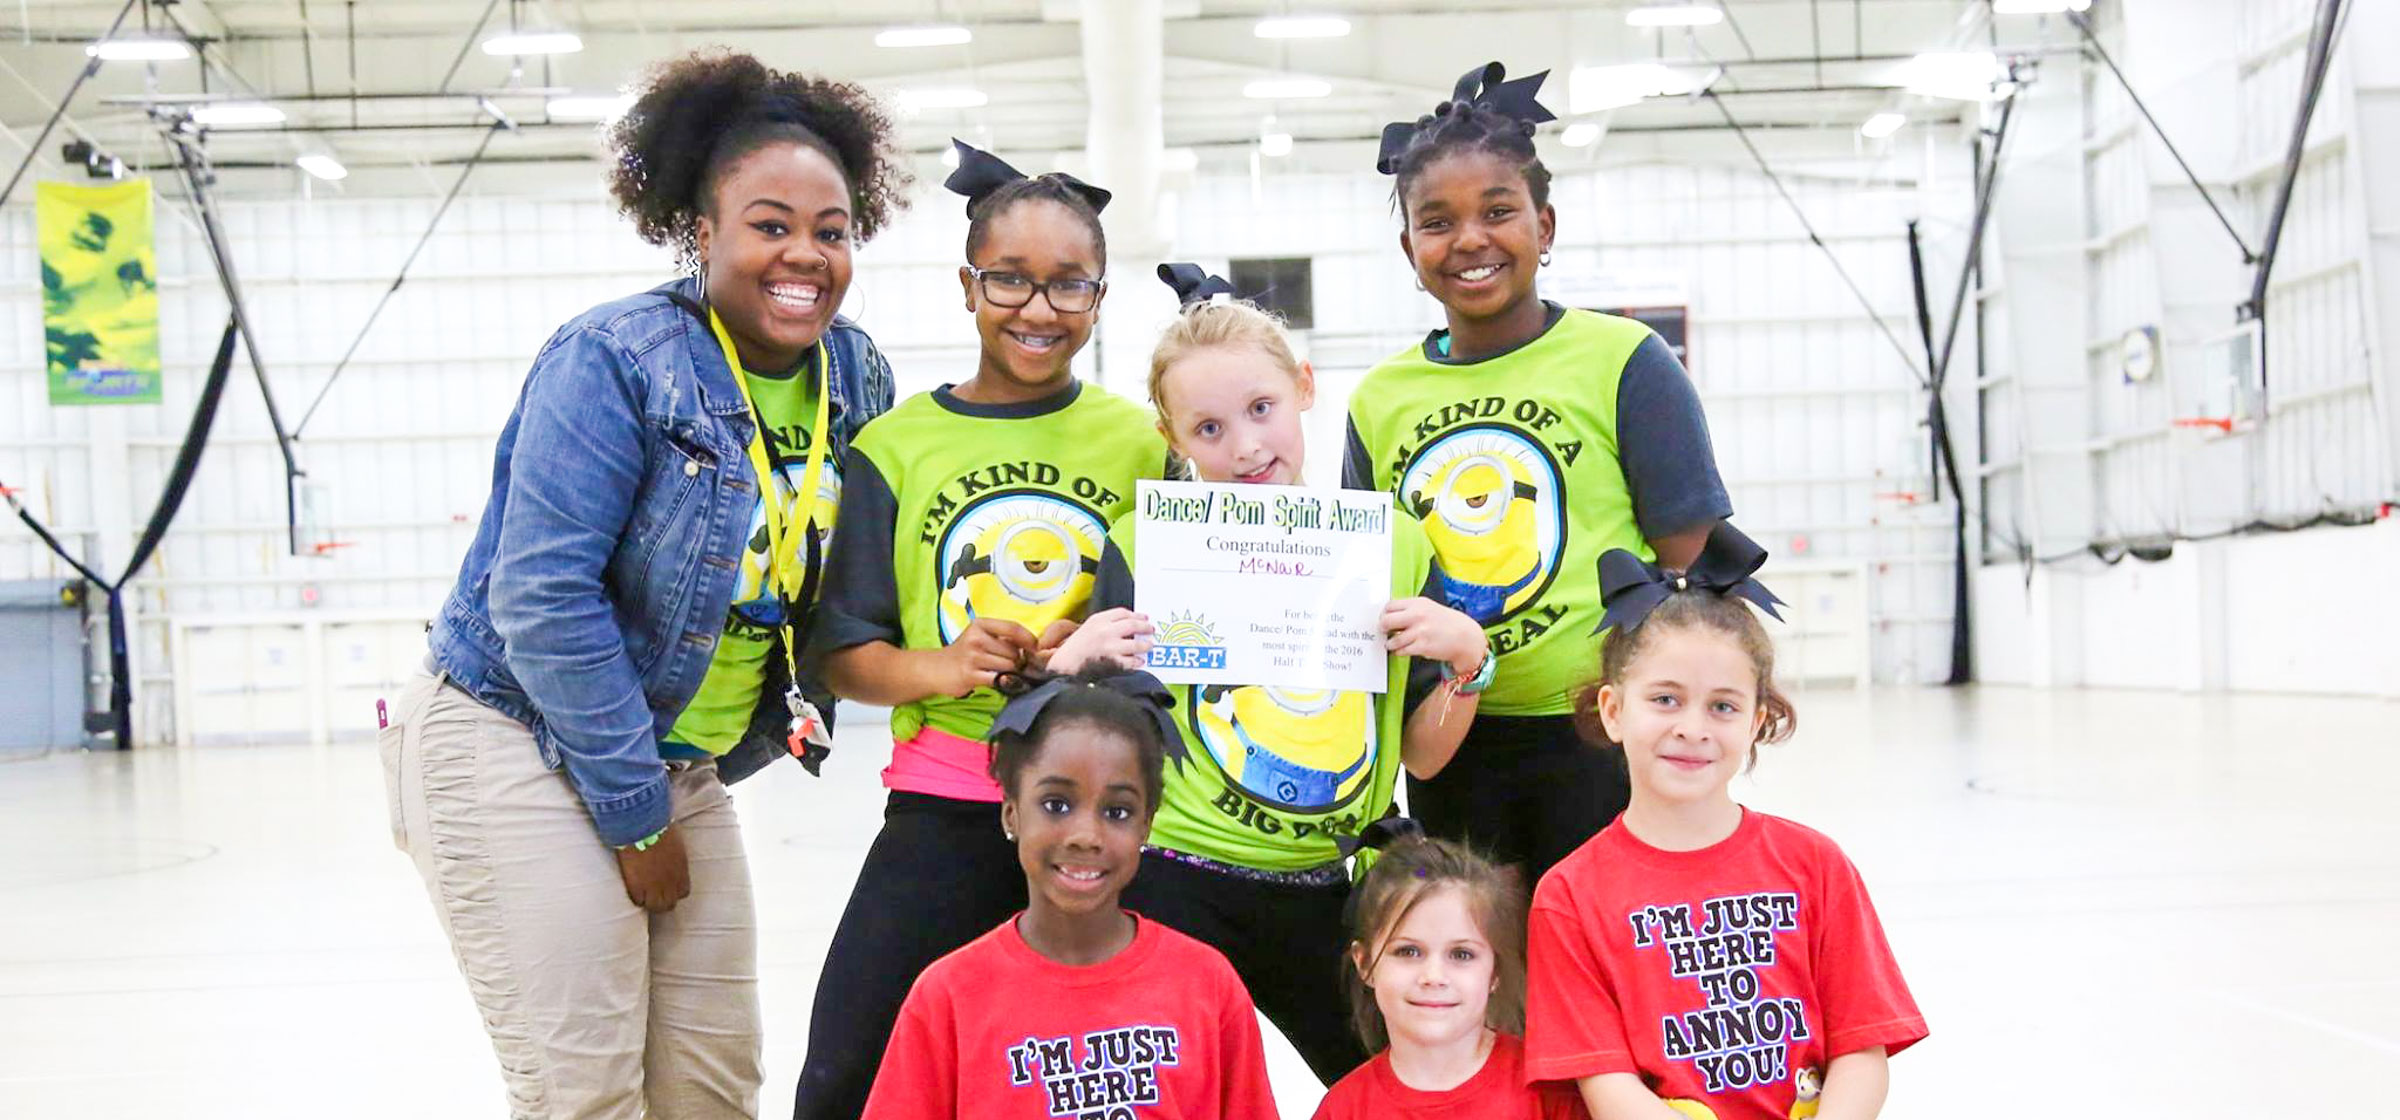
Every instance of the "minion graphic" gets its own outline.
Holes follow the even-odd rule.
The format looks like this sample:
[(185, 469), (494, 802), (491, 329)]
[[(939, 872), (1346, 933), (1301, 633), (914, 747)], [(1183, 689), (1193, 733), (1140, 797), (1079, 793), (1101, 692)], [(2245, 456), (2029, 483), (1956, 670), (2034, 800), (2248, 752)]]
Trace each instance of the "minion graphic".
[(1018, 623), (1037, 635), (1056, 620), (1081, 617), (1097, 573), (1104, 529), (1090, 513), (1050, 495), (1021, 493), (989, 499), (961, 514), (945, 537), (939, 576), (943, 584), (938, 608), (944, 642), (951, 640), (977, 618), (990, 617)]
[(1802, 1068), (1793, 1076), (1797, 1097), (1789, 1112), (1789, 1120), (1808, 1120), (1818, 1115), (1820, 1098), (1822, 1090), (1822, 1074), (1817, 1068), (1811, 1066)]
[(1329, 811), (1347, 802), (1363, 788), (1378, 747), (1369, 698), (1364, 692), (1211, 685), (1194, 688), (1190, 707), (1194, 729), (1230, 782), (1259, 802), (1287, 812), (1306, 813)]
[[(784, 624), (784, 604), (774, 592), (769, 577), (769, 533), (763, 504), (754, 507), (751, 529), (736, 577), (736, 587), (730, 610), (729, 625), (740, 624), (772, 628)], [(831, 532), (843, 482), (836, 465), (828, 461), (821, 470), (817, 498), (808, 514), (807, 540), (794, 533), (785, 546), (794, 554), (785, 561), (804, 565), (820, 563), (830, 545)], [(780, 472), (783, 484), (776, 488), (776, 498), (784, 503), (786, 532), (800, 523), (800, 504), (793, 496), (803, 482), (804, 466), (792, 463)]]
[(1485, 427), (1465, 429), (1429, 446), (1402, 478), (1402, 497), (1409, 511), (1419, 519), (1441, 563), (1445, 595), (1450, 605), (1487, 626), (1515, 613), (1537, 596), (1556, 567), (1561, 536), (1556, 472), (1543, 451), (1512, 431)]

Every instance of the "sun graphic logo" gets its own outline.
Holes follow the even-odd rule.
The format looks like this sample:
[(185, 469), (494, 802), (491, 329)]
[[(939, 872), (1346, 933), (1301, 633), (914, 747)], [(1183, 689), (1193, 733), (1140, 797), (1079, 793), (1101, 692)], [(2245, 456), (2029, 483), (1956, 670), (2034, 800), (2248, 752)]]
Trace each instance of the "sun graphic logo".
[(1173, 614), (1157, 632), (1157, 638), (1148, 655), (1147, 664), (1154, 668), (1221, 670), (1226, 667), (1227, 651), (1211, 620), (1197, 611)]

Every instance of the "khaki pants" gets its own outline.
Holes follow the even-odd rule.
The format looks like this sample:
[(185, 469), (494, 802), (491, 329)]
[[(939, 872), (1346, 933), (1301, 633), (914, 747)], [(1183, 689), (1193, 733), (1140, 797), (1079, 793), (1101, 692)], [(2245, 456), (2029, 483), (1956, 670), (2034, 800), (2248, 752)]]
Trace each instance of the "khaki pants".
[(710, 763), (671, 766), (672, 822), (688, 849), (692, 894), (667, 914), (649, 915), (628, 899), (613, 851), (601, 844), (565, 773), (544, 768), (529, 729), (429, 675), (410, 684), (380, 737), (394, 841), (415, 863), (500, 1060), (512, 1117), (544, 1119), (642, 1117), (756, 1117), (762, 1075), (755, 916), (749, 872), (731, 799)]

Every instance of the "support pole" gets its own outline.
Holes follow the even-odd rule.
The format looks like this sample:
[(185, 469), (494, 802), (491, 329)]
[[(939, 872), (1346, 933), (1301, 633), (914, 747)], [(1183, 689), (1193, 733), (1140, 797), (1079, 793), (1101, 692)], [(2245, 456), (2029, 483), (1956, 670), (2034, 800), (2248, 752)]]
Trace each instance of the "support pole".
[(1159, 319), (1173, 312), (1174, 296), (1151, 278), (1167, 247), (1159, 212), (1164, 151), (1163, 104), (1163, 0), (1084, 0), (1080, 35), (1089, 109), (1086, 144), (1092, 180), (1114, 193), (1107, 215), (1113, 281), (1092, 349), (1104, 384), (1113, 370), (1131, 370), (1138, 381)]
[(184, 132), (189, 119), (168, 126), (165, 137), (178, 153), (178, 166), (201, 219), (204, 238), (230, 308), (230, 315), (251, 364), (283, 460), (287, 478), (287, 546), (294, 556), (300, 552), (295, 484), (306, 473), (298, 466), (290, 435), (282, 419), (258, 345), (211, 191), (212, 170), (197, 138)]
[(2264, 314), (2272, 270), (2275, 264), (2314, 109), (2320, 97), (2343, 16), (2343, 0), (2321, 0), (2312, 26), (2308, 58), (2303, 76), (2299, 104), (2268, 224), (2257, 258), (2250, 297), (2240, 310), (2242, 320), (2259, 320), (2260, 393), (2263, 402), (2269, 388), (2268, 334), (2271, 327)]

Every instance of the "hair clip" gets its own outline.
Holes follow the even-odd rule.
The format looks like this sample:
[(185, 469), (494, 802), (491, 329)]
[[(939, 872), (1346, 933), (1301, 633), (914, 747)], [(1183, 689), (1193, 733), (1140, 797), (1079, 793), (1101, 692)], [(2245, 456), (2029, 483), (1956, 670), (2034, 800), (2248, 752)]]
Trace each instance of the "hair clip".
[(1221, 277), (1208, 273), (1197, 264), (1185, 262), (1161, 263), (1156, 270), (1160, 279), (1176, 292), (1181, 307), (1187, 309), (1199, 304), (1230, 301), (1237, 297), (1232, 285)]
[[(959, 158), (958, 166), (945, 180), (944, 187), (967, 198), (967, 213), (971, 219), (978, 203), (1003, 186), (1029, 177), (992, 154), (953, 138), (953, 144)], [(1110, 191), (1084, 182), (1063, 172), (1051, 172), (1042, 177), (1054, 178), (1083, 198), (1096, 214), (1105, 209), (1112, 196)]]
[(1658, 606), (1674, 593), (1696, 589), (1719, 595), (1734, 595), (1753, 603), (1780, 622), (1780, 599), (1752, 576), (1766, 561), (1768, 552), (1728, 522), (1719, 522), (1711, 531), (1698, 557), (1685, 572), (1674, 574), (1623, 549), (1612, 549), (1602, 555), (1597, 565), (1605, 613), (1594, 633), (1614, 628), (1621, 633), (1639, 625)]
[(1463, 74), (1454, 87), (1452, 97), (1436, 106), (1430, 117), (1387, 124), (1382, 134), (1376, 168), (1382, 174), (1396, 174), (1399, 158), (1417, 133), (1433, 120), (1444, 117), (1467, 105), (1493, 111), (1520, 123), (1529, 136), (1538, 124), (1558, 119), (1535, 98), (1549, 71), (1545, 70), (1523, 78), (1504, 82), (1505, 70), (1502, 62), (1494, 61)]
[(1122, 671), (1095, 679), (1082, 680), (1067, 676), (1056, 676), (1009, 700), (994, 719), (986, 739), (996, 742), (1003, 734), (1028, 735), (1046, 709), (1071, 684), (1115, 692), (1136, 702), (1152, 716), (1166, 756), (1181, 763), (1187, 756), (1181, 733), (1169, 711), (1174, 705), (1173, 693), (1153, 675), (1139, 671)]

